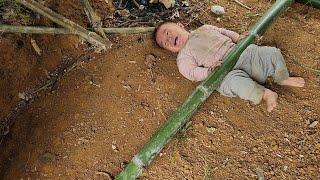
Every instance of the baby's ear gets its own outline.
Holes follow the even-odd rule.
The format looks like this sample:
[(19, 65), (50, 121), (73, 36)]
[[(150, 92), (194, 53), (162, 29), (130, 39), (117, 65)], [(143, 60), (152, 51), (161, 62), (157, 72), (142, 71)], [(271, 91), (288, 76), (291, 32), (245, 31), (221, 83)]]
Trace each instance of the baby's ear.
[(178, 22), (176, 24), (181, 27), (184, 28), (184, 25), (182, 23)]

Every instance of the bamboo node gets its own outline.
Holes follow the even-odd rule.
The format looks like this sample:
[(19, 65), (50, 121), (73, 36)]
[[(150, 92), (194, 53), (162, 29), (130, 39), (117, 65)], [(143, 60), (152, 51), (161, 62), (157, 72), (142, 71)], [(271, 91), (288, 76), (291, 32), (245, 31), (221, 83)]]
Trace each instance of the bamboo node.
[(140, 158), (136, 157), (138, 156), (133, 156), (135, 157), (132, 159), (132, 161), (139, 169), (143, 168), (144, 165)]
[(204, 93), (204, 99), (208, 98), (210, 96), (210, 92), (209, 92), (208, 88), (205, 87), (201, 85), (197, 87), (198, 90)]
[(250, 31), (249, 34), (250, 35), (251, 35), (255, 37), (255, 41), (258, 42), (262, 39), (262, 35), (261, 37), (257, 32)]

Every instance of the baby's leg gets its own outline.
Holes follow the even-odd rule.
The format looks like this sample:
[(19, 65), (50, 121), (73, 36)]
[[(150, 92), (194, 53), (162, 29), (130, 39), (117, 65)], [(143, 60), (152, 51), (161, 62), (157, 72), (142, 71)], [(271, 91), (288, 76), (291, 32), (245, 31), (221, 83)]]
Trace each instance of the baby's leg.
[(270, 112), (275, 108), (277, 104), (277, 100), (278, 96), (277, 93), (274, 92), (269, 89), (266, 88), (264, 92), (263, 99), (266, 102), (267, 106), (267, 111)]
[[(297, 87), (303, 87), (305, 83), (304, 79), (300, 77), (289, 77), (289, 74), (283, 57), (279, 49), (275, 48), (274, 49), (274, 54), (272, 57), (272, 66), (273, 64), (274, 68), (275, 73), (272, 75), (275, 82), (280, 85), (283, 85)], [(269, 48), (271, 47), (266, 47)]]
[(288, 77), (288, 78), (278, 83), (280, 85), (290, 86), (295, 87), (303, 87), (305, 84), (305, 80), (303, 78), (299, 77)]
[(300, 77), (290, 77), (283, 57), (279, 49), (272, 47), (264, 46), (250, 45), (246, 50), (240, 57), (238, 61), (242, 63), (237, 63), (236, 68), (243, 70), (249, 74), (253, 79), (262, 84), (265, 83), (268, 76), (272, 76), (275, 83), (277, 83), (281, 85), (285, 85), (299, 87), (304, 87), (304, 79)]
[(230, 97), (235, 97), (237, 96), (245, 100), (249, 100), (256, 104), (258, 104), (263, 100), (265, 100), (267, 104), (267, 110), (270, 112), (276, 106), (277, 102), (277, 94), (271, 90), (267, 89), (251, 79), (249, 75), (245, 72), (241, 70), (234, 70), (230, 72), (229, 72), (221, 84), (217, 91), (219, 91), (222, 95)]

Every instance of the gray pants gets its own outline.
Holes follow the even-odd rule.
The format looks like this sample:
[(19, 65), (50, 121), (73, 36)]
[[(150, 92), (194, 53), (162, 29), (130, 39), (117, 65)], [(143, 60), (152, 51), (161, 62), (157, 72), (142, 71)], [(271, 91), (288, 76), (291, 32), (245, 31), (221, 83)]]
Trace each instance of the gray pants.
[(262, 99), (264, 93), (265, 87), (261, 85), (265, 83), (266, 79), (270, 76), (272, 77), (274, 82), (278, 83), (288, 78), (289, 74), (285, 63), (282, 55), (279, 49), (272, 47), (263, 46), (259, 46), (252, 44), (246, 48), (246, 49), (241, 55), (237, 63), (232, 71), (228, 73), (217, 90), (219, 92), (224, 96), (233, 97), (239, 96), (240, 98), (251, 101), (256, 104), (260, 103)]

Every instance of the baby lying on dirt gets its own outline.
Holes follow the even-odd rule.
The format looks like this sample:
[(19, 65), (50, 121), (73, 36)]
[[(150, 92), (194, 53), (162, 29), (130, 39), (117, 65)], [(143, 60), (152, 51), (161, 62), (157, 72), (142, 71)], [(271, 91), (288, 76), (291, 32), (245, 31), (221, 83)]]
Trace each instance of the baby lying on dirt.
[[(166, 22), (158, 27), (155, 34), (157, 44), (161, 47), (174, 53), (178, 53), (177, 62), (179, 72), (188, 79), (194, 81), (201, 81), (207, 78), (212, 71), (222, 63), (222, 60), (241, 39), (245, 36), (232, 31), (210, 25), (204, 25), (192, 32), (186, 31), (181, 23)], [(217, 90), (224, 96), (233, 97), (237, 96), (243, 99), (252, 101), (253, 103), (258, 104), (263, 100), (267, 103), (267, 111), (270, 112), (277, 106), (277, 93), (260, 85), (265, 83), (266, 79), (271, 76), (274, 82), (280, 85), (299, 87), (303, 87), (305, 83), (304, 79), (300, 77), (290, 77), (282, 55), (279, 49), (273, 47), (259, 46), (252, 44), (245, 49), (232, 71), (228, 73)]]

